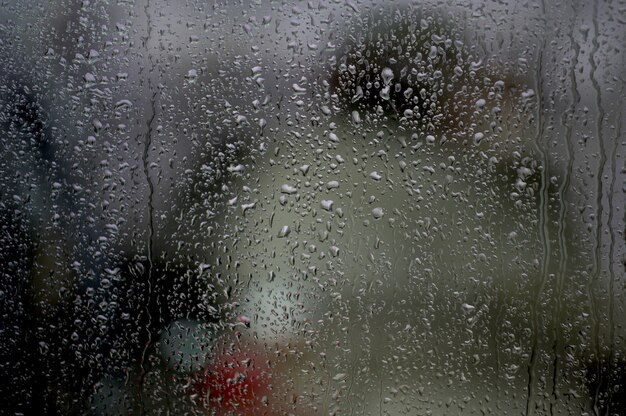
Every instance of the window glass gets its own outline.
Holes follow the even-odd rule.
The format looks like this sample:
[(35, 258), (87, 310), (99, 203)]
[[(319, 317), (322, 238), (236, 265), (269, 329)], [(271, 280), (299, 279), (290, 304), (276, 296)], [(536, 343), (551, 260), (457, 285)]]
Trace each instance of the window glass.
[(390, 415), (555, 414), (620, 415), (626, 412), (625, 240), (624, 55), (626, 4), (618, 1), (410, 1), (347, 0), (206, 2), (175, 0), (85, 0), (81, 2), (6, 0), (0, 4), (0, 394), (6, 414)]

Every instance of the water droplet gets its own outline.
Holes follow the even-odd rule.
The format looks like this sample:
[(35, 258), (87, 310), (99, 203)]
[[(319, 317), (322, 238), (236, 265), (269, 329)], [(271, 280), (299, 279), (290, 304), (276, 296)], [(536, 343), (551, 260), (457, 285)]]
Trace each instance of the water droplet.
[(383, 210), (381, 207), (377, 207), (373, 209), (372, 210), (372, 216), (377, 220), (382, 218), (384, 214)]
[(278, 234), (278, 237), (281, 238), (287, 237), (290, 234), (291, 230), (289, 226), (285, 225), (283, 226), (282, 226)]
[(339, 182), (335, 180), (334, 180), (327, 182), (327, 189), (335, 189), (339, 187)]
[(334, 203), (334, 201), (330, 200), (322, 200), (320, 204), (322, 208), (323, 209), (327, 211), (331, 211)]
[(376, 171), (374, 171), (369, 174), (369, 176), (370, 178), (376, 181), (378, 181), (382, 179), (382, 175)]
[(282, 185), (281, 186), (281, 193), (288, 194), (294, 194), (297, 192), (297, 188), (294, 187), (288, 184), (284, 184)]
[(359, 125), (361, 122), (361, 120), (360, 115), (358, 111), (354, 110), (353, 112), (352, 110), (352, 120), (355, 125)]
[(382, 80), (383, 78), (383, 83), (387, 86), (390, 84), (394, 77), (394, 74), (391, 68), (386, 67), (382, 70), (381, 74)]

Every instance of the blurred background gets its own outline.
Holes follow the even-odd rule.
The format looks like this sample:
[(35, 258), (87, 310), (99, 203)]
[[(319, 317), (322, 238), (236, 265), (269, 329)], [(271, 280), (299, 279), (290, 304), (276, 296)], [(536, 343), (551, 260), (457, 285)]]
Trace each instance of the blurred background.
[(27, 1), (5, 0), (0, 3), (0, 178), (0, 413), (10, 415), (51, 414), (293, 415), (626, 414), (624, 185), (626, 180), (623, 133), (626, 3), (618, 1), (563, 2), (451, 1), (257, 1), (221, 2), (141, 0)]

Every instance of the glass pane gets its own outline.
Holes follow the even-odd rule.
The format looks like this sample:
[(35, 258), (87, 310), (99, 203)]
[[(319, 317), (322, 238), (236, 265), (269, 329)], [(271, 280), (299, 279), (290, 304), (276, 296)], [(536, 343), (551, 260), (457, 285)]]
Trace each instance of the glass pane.
[(80, 2), (7, 0), (0, 4), (0, 175), (0, 357), (2, 410), (9, 414), (403, 415), (544, 414), (620, 415), (626, 413), (624, 185), (626, 181), (623, 132), (626, 5), (622, 2), (409, 1), (294, 1), (210, 2), (149, 0), (84, 0)]

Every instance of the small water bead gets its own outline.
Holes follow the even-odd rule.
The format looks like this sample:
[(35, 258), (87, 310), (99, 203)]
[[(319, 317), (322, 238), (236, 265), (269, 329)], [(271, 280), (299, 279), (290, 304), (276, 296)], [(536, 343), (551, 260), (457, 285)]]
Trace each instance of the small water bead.
[(391, 68), (386, 67), (382, 70), (381, 75), (382, 79), (385, 86), (388, 86), (394, 78), (394, 74)]

